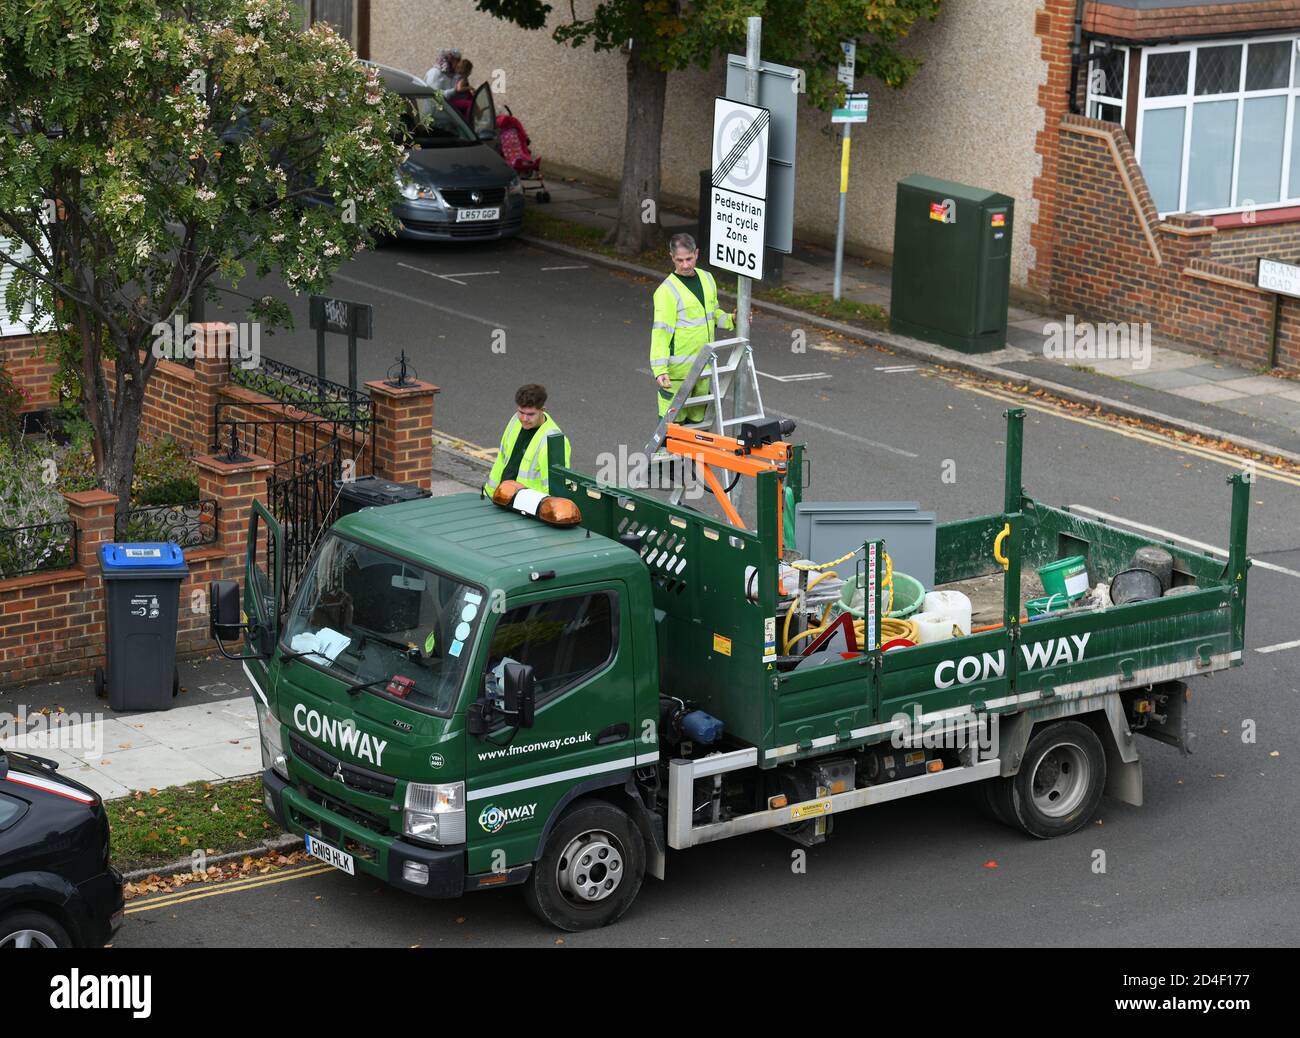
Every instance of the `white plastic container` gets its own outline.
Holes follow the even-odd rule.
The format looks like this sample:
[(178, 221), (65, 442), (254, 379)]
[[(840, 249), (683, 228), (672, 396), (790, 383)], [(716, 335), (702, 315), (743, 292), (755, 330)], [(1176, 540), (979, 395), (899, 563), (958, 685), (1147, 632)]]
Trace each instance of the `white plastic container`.
[(948, 617), (950, 626), (954, 625), (959, 628), (962, 635), (970, 635), (971, 628), (972, 606), (969, 597), (959, 591), (951, 590), (929, 591), (925, 596), (922, 608), (925, 613), (935, 613)]
[(953, 622), (947, 614), (927, 611), (915, 614), (910, 618), (916, 623), (918, 630), (918, 644), (926, 644), (953, 638)]

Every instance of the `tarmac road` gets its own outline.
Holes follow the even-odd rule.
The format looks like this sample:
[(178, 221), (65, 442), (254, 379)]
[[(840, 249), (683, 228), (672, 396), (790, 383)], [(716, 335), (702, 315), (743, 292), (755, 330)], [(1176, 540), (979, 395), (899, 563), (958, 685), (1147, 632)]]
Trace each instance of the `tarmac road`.
[[(1293, 942), (1300, 927), (1297, 712), (1300, 682), (1300, 477), (1261, 468), (1252, 495), (1250, 601), (1244, 667), (1192, 683), (1196, 755), (1142, 739), (1146, 803), (1139, 809), (1105, 799), (1097, 824), (1068, 838), (1041, 843), (1005, 828), (976, 812), (960, 789), (839, 815), (830, 841), (807, 852), (806, 872), (792, 871), (793, 843), (767, 833), (669, 855), (666, 883), (649, 879), (627, 918), (611, 929), (563, 938), (576, 946), (773, 945), (1277, 945)], [(551, 410), (573, 442), (575, 467), (592, 471), (602, 452), (641, 448), (654, 426), (654, 395), (647, 364), (652, 283), (514, 242), (449, 249), (396, 246), (354, 260), (335, 281), (333, 295), (376, 304), (377, 341), (361, 344), (360, 377), (380, 378), (403, 347), (421, 376), (440, 385), (435, 426), (478, 444), (495, 445), (520, 382), (547, 383)], [(807, 499), (916, 500), (946, 521), (1001, 509), (1005, 398), (990, 388), (759, 314), (752, 332), (767, 411), (794, 417), (814, 463)], [(319, 866), (275, 874), (273, 882), (187, 890), (164, 902), (133, 902), (116, 946), (555, 944), (558, 936), (535, 922), (513, 890), (478, 893), (450, 903), (427, 902)], [(1224, 478), (1241, 464), (1227, 455), (1073, 415), (1021, 397), (1027, 413), (1023, 483), (1030, 495), (1051, 505), (1072, 504), (1221, 549), (1227, 543), (1230, 497)], [(261, 340), (266, 355), (311, 370), (315, 351), (303, 301), (297, 308), (299, 331)], [(331, 343), (329, 376), (344, 380), (346, 360), (339, 340)], [(1257, 741), (1243, 742), (1243, 723), (1253, 721)]]

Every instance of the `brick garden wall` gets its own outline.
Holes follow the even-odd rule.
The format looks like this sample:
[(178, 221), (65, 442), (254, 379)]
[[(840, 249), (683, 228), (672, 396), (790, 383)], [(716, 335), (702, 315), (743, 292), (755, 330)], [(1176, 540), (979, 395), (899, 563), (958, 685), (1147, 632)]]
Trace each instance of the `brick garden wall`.
[[(1256, 257), (1262, 257), (1294, 263), (1300, 262), (1300, 221), (1287, 223), (1265, 224), (1261, 222), (1236, 226), (1217, 226), (1216, 233), (1211, 239), (1211, 255), (1213, 260), (1235, 266), (1248, 271), (1253, 279), (1256, 266)], [(1261, 213), (1256, 216), (1262, 221), (1266, 214)]]
[[(342, 455), (358, 459), (356, 475), (369, 473), (370, 445), (345, 427), (326, 424), (304, 433), (294, 445), (287, 437), (280, 439), (274, 457), (254, 456), (251, 461), (231, 464), (212, 452), (216, 404), (223, 403), (222, 416), (247, 421), (283, 418), (286, 410), (264, 395), (230, 384), (228, 362), (197, 358), (192, 368), (162, 360), (149, 384), (141, 428), (143, 436), (172, 435), (194, 455), (201, 498), (218, 501), (216, 540), (212, 545), (185, 550), (189, 573), (181, 587), (177, 655), (213, 652), (206, 613), (191, 609), (192, 595), (216, 579), (242, 580), (246, 531), (253, 500), (267, 504), (267, 479), (276, 463), (323, 443), (336, 431), (345, 442)], [(0, 580), (0, 687), (60, 675), (83, 674), (103, 663), (105, 636), (102, 583), (97, 554), (101, 544), (113, 541), (116, 498), (100, 490), (66, 495), (70, 518), (78, 530), (77, 559), (68, 569)], [(373, 400), (377, 474), (429, 487), (431, 480), (433, 401), (438, 388), (422, 382), (398, 391), (375, 382), (366, 386)], [(33, 395), (31, 409), (54, 402), (48, 386), (55, 367), (38, 359), (43, 348), (39, 337), (0, 338), (0, 363)]]
[[(1068, 114), (1060, 126), (1059, 176), (1060, 192), (1050, 294), (1055, 304), (1086, 319), (1151, 323), (1154, 335), (1174, 338), (1252, 367), (1267, 364), (1273, 297), (1253, 287), (1253, 272), (1221, 261), (1213, 245), (1220, 232), (1209, 218), (1185, 213), (1160, 220), (1127, 137), (1119, 126)], [(1279, 315), (1278, 366), (1300, 371), (1300, 300), (1285, 299)]]
[(51, 387), (56, 368), (54, 363), (45, 359), (45, 339), (41, 336), (16, 336), (0, 339), (0, 365), (19, 387), (27, 391), (29, 399), (23, 407), (24, 411), (42, 410), (54, 406), (57, 402)]

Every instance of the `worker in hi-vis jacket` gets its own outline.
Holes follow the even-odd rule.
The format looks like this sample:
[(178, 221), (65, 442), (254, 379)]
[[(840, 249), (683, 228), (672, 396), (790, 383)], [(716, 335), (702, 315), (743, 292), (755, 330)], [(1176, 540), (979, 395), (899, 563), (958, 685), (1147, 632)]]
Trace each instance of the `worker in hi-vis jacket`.
[[(700, 251), (690, 234), (680, 233), (670, 237), (669, 252), (675, 270), (655, 289), (650, 358), (651, 370), (658, 387), (658, 416), (662, 417), (689, 371), (701, 347), (714, 340), (716, 328), (734, 329), (734, 315), (719, 309), (716, 279), (706, 270), (696, 268)], [(704, 418), (705, 405), (695, 405), (680, 411), (678, 419), (685, 422), (698, 422)], [(699, 380), (691, 396), (708, 392), (708, 380)]]

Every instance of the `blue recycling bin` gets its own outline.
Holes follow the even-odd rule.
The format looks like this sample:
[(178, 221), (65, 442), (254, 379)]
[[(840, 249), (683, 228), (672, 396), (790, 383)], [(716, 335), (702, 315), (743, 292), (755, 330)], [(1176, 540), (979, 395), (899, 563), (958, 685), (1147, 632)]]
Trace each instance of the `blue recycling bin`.
[(180, 586), (188, 572), (182, 549), (175, 543), (109, 543), (100, 547), (99, 558), (105, 589), (106, 669), (95, 670), (95, 694), (108, 698), (111, 709), (121, 711), (143, 711), (169, 709), (179, 689), (179, 677), (175, 664)]

